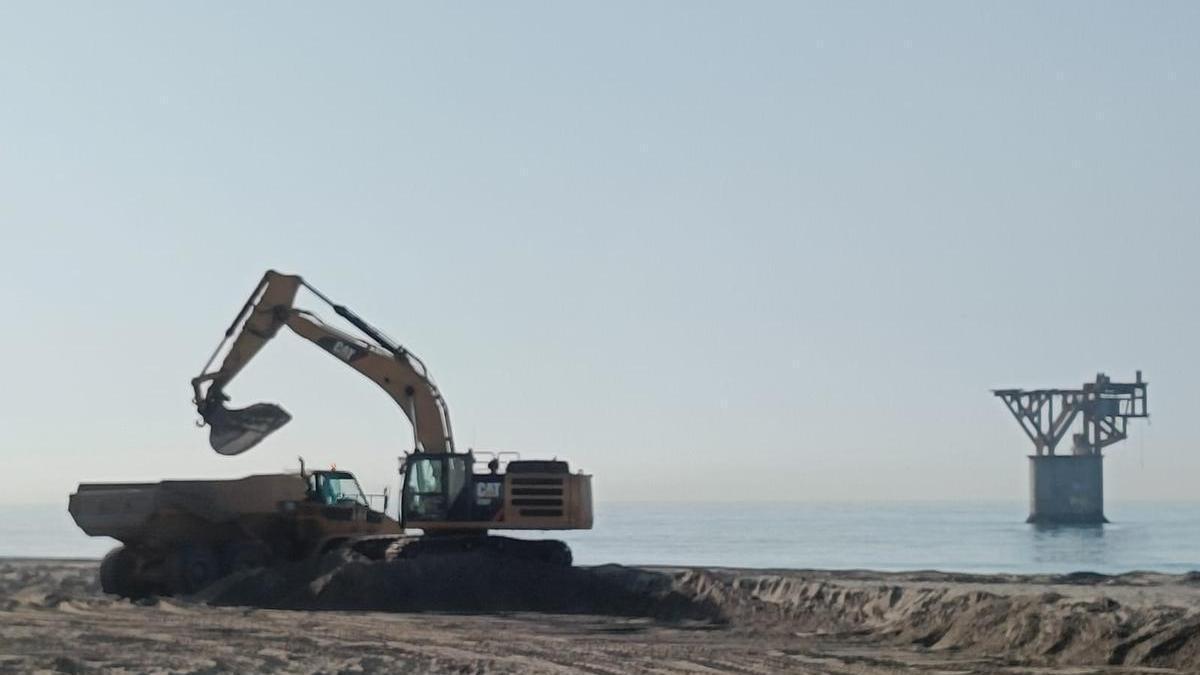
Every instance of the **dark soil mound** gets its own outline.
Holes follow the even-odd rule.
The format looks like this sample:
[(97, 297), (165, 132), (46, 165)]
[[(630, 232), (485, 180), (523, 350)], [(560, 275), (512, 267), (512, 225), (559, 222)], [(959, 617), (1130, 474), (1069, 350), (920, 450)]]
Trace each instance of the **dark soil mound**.
[(715, 603), (680, 593), (671, 574), (612, 565), (591, 568), (563, 567), (506, 558), (485, 553), (471, 553), (425, 558), (375, 561), (335, 554), (315, 564), (300, 564), (258, 570), (225, 580), (206, 590), (199, 598), (213, 604), (240, 605), (300, 609), (337, 609), (346, 610), (488, 612), (527, 611), (642, 616), (671, 621), (689, 619), (721, 621), (725, 618)]

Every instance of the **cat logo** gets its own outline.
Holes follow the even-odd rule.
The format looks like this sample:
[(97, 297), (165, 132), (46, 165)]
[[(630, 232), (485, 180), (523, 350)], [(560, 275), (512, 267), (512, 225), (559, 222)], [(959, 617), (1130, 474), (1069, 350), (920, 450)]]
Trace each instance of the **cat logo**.
[(476, 503), (482, 505), (489, 504), (500, 498), (501, 484), (498, 482), (481, 482), (476, 484)]

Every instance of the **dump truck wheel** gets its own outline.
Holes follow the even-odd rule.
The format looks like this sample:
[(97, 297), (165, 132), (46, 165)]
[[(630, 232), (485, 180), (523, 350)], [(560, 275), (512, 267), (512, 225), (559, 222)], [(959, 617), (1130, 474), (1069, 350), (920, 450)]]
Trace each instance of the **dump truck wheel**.
[(123, 597), (138, 597), (139, 593), (135, 581), (137, 570), (137, 560), (135, 554), (121, 545), (107, 553), (100, 564), (99, 577), (101, 588), (104, 593), (116, 595)]
[(222, 558), (225, 570), (230, 573), (267, 566), (271, 560), (271, 550), (265, 543), (248, 541), (231, 543), (224, 548)]
[(170, 580), (169, 587), (172, 594), (191, 594), (210, 584), (221, 576), (217, 558), (210, 549), (204, 546), (184, 546), (175, 550), (170, 559)]

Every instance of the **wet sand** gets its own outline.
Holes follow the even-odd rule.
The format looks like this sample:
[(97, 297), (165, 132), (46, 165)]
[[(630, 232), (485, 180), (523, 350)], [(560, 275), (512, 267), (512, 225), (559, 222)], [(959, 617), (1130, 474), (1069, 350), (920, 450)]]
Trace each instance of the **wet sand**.
[(132, 602), (104, 595), (97, 586), (95, 561), (0, 559), (0, 671), (212, 673), (216, 672), (607, 673), (1040, 673), (1200, 673), (1200, 577), (1151, 574), (1038, 576), (661, 568), (500, 569), (483, 559), (450, 566), (402, 562), (326, 561), (321, 566), (245, 573), (188, 598), (161, 598)]

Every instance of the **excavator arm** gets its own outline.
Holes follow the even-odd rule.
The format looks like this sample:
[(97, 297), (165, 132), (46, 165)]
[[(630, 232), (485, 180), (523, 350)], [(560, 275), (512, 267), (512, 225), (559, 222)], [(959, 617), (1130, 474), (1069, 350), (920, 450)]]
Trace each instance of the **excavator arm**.
[[(283, 326), (320, 347), (377, 384), (400, 406), (413, 428), (415, 450), (431, 453), (454, 452), (454, 446), (447, 405), (419, 359), (343, 306), (334, 303), (298, 276), (281, 274), (272, 270), (267, 272), (228, 329), (199, 376), (193, 379), (194, 401), (204, 423), (210, 426), (210, 444), (219, 454), (234, 455), (246, 451), (290, 420), (291, 416), (276, 404), (260, 403), (241, 409), (228, 409), (225, 387)], [(294, 307), (295, 296), (301, 287), (308, 289), (363, 333), (366, 339), (354, 336), (324, 323), (312, 313)], [(219, 368), (211, 368), (228, 343), (228, 348)]]

